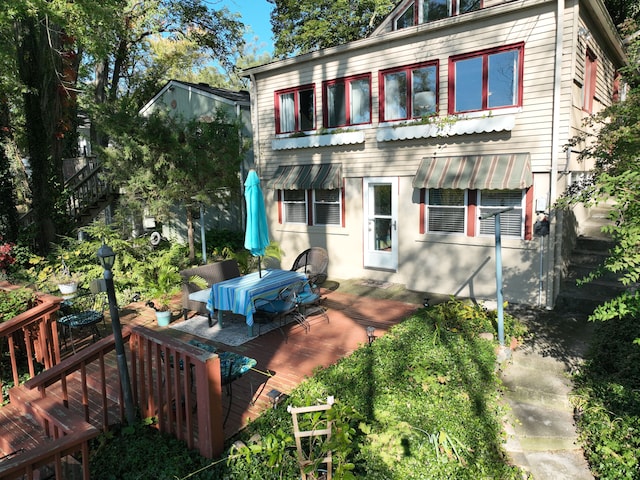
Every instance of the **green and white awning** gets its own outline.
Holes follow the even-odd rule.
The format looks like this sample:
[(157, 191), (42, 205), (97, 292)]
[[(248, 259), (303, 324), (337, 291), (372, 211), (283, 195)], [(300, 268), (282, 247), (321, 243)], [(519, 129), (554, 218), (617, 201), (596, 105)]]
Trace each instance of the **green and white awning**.
[(293, 165), (279, 166), (273, 178), (267, 184), (268, 188), (290, 190), (323, 189), (337, 189), (341, 188), (341, 164), (306, 164), (304, 165)]
[(475, 155), (440, 157), (424, 157), (413, 180), (413, 188), (477, 189), (482, 190), (525, 189), (533, 184), (529, 153), (519, 153), (515, 154)]

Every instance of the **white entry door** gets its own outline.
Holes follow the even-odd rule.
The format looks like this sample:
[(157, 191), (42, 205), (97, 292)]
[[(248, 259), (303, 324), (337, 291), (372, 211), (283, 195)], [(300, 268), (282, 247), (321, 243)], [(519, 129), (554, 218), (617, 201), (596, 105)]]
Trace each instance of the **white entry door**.
[(364, 266), (384, 269), (396, 271), (398, 264), (398, 238), (397, 217), (398, 177), (365, 177), (363, 186), (364, 192)]

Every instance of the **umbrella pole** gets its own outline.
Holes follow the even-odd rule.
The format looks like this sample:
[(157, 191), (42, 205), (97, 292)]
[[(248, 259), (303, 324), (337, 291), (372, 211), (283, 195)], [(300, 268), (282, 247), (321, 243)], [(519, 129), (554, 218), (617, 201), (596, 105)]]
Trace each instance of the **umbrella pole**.
[(258, 256), (258, 265), (259, 277), (260, 279), (262, 275), (261, 274), (261, 256)]

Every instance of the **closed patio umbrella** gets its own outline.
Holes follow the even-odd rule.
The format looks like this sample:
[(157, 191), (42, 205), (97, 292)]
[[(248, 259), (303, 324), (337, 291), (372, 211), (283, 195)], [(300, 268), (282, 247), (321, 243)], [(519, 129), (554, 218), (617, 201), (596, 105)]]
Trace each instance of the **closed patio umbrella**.
[(244, 247), (250, 251), (252, 255), (258, 257), (258, 265), (259, 277), (261, 273), (260, 257), (265, 254), (265, 249), (269, 244), (269, 239), (267, 221), (264, 200), (260, 184), (260, 180), (255, 170), (250, 170), (244, 183), (245, 189), (244, 193), (246, 202), (247, 215)]

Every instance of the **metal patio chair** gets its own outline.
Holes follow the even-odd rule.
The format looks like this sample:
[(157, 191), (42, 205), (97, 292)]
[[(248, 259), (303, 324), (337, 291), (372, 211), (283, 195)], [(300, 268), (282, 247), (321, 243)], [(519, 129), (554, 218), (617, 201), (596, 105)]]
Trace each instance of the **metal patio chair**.
[(327, 251), (321, 247), (311, 247), (298, 255), (291, 268), (291, 271), (300, 271), (305, 273), (315, 286), (320, 285), (326, 281), (327, 277), (327, 271), (329, 260)]

